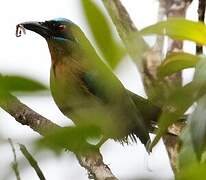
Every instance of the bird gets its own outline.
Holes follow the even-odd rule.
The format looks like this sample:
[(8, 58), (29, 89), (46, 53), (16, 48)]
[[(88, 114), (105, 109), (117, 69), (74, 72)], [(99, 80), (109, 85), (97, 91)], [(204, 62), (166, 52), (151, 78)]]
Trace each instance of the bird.
[(21, 23), (17, 25), (17, 36), (21, 36), (21, 31), (29, 30), (39, 34), (46, 40), (51, 56), (50, 85), (51, 93), (56, 104), (62, 113), (67, 117), (73, 121), (76, 126), (91, 125), (100, 129), (101, 134), (103, 137), (102, 144), (109, 139), (113, 139), (122, 143), (128, 143), (129, 139), (136, 143), (138, 138), (146, 148), (150, 142), (149, 130), (151, 122), (157, 120), (160, 113), (161, 109), (146, 99), (133, 93), (125, 88), (118, 78), (117, 78), (108, 65), (104, 63), (80, 27), (68, 19), (61, 18), (54, 19), (42, 22), (33, 21)]

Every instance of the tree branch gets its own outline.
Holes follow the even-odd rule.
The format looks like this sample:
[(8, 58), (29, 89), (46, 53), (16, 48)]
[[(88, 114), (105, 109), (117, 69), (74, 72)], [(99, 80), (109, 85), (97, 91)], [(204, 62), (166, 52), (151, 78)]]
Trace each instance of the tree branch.
[[(16, 121), (22, 124), (22, 125), (26, 125), (28, 126), (35, 131), (44, 136), (48, 133), (61, 127), (49, 120), (39, 114), (31, 109), (27, 106), (19, 101), (17, 98), (10, 94), (7, 93), (0, 96), (0, 107), (3, 109), (16, 119)], [(89, 173), (90, 174), (92, 174), (94, 179), (99, 180), (104, 180), (108, 179), (115, 180), (117, 179), (106, 164), (104, 164), (102, 156), (99, 152), (95, 151), (95, 152), (91, 151), (90, 153), (84, 154), (76, 154), (77, 159), (78, 158), (80, 165), (86, 169)]]
[(83, 155), (85, 156), (79, 155), (77, 155), (77, 157), (81, 166), (88, 170), (89, 174), (89, 179), (106, 180), (117, 180), (117, 179), (112, 173), (109, 167), (103, 163), (103, 159), (102, 155), (98, 152), (96, 152), (92, 151), (92, 152), (85, 154)]
[(146, 52), (149, 48), (147, 44), (142, 37), (134, 24), (131, 19), (125, 8), (119, 0), (102, 0), (102, 1), (110, 16), (118, 32), (120, 37), (122, 40), (129, 54), (133, 60), (137, 65), (139, 71), (142, 76), (144, 76), (144, 67), (142, 59), (143, 59), (143, 55), (142, 52)]

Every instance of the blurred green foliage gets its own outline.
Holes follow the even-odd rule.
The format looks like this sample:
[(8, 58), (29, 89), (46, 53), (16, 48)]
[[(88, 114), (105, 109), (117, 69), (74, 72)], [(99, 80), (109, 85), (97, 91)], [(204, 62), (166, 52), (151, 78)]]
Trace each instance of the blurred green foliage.
[[(187, 125), (181, 136), (181, 148), (178, 157), (178, 165), (179, 171), (176, 176), (176, 180), (189, 180), (193, 179), (197, 180), (201, 180), (206, 178), (205, 152), (206, 146), (206, 99), (205, 95), (206, 91), (206, 58), (203, 56), (198, 56), (183, 52), (177, 52), (168, 54), (158, 69), (158, 78), (163, 79), (168, 76), (187, 68), (195, 68), (195, 73), (192, 81), (184, 86), (179, 88), (172, 92), (163, 106), (161, 115), (158, 121), (158, 130), (155, 138), (151, 144), (150, 148), (154, 147), (161, 137), (167, 132), (167, 128), (187, 112), (185, 111), (197, 102), (195, 109), (189, 116)], [(166, 21), (160, 22), (145, 28), (141, 31), (142, 35), (152, 35), (150, 34), (165, 35), (177, 40), (189, 40), (201, 45), (206, 45), (206, 27), (203, 23), (195, 22), (179, 18), (173, 18)]]
[(81, 0), (82, 5), (84, 13), (90, 29), (91, 31), (97, 46), (102, 54), (105, 61), (113, 68), (115, 68), (125, 55), (126, 53), (124, 48), (123, 47), (122, 43), (117, 41), (115, 35), (112, 30), (112, 27), (109, 22), (107, 18), (103, 12), (98, 6), (96, 2), (92, 0)]
[[(24, 95), (26, 93), (39, 93), (37, 92), (48, 90), (48, 89), (46, 86), (39, 82), (30, 78), (22, 76), (14, 75), (1, 75), (0, 73), (0, 98), (1, 104), (6, 103), (8, 102), (4, 102), (7, 98), (8, 92), (16, 92), (21, 93)], [(12, 145), (12, 149), (14, 156), (14, 161), (12, 164), (12, 168), (15, 173), (17, 179), (20, 180), (20, 173), (18, 167), (17, 160), (17, 156), (15, 151), (14, 146), (10, 138), (9, 140), (11, 147)]]
[[(202, 56), (196, 56), (188, 53), (181, 52), (169, 54), (160, 66), (158, 70), (158, 77), (163, 78), (167, 76), (187, 68), (195, 67), (195, 74), (193, 80), (188, 84), (180, 88), (178, 88), (173, 92), (172, 92), (167, 100), (163, 106), (162, 113), (159, 119), (159, 129), (155, 138), (151, 145), (151, 149), (157, 143), (162, 135), (166, 133), (167, 129), (170, 125), (178, 120), (186, 111), (190, 107), (200, 98), (205, 94), (206, 80), (206, 75), (205, 71), (206, 65), (206, 58)], [(172, 18), (165, 21), (159, 22), (155, 24), (145, 28), (141, 31), (142, 35), (149, 35), (153, 34), (162, 35), (166, 35), (177, 40), (190, 40), (202, 45), (206, 44), (206, 26), (202, 23), (187, 20), (180, 18)], [(205, 131), (203, 127), (199, 135), (195, 134), (199, 137), (203, 138)], [(197, 119), (195, 123), (198, 128), (199, 126), (197, 124)], [(198, 137), (192, 142), (196, 141), (196, 145)], [(202, 146), (203, 141), (198, 145)], [(197, 132), (192, 131), (196, 134)], [(198, 120), (201, 122), (202, 120)], [(195, 137), (193, 134), (193, 138)]]
[(205, 72), (206, 64), (206, 58), (201, 57), (203, 58), (197, 63), (195, 70), (195, 74), (193, 80), (188, 84), (180, 88), (178, 88), (173, 92), (172, 92), (167, 101), (164, 105), (163, 107), (161, 116), (160, 116), (158, 125), (159, 129), (157, 132), (156, 136), (151, 145), (151, 148), (154, 147), (161, 137), (163, 135), (166, 133), (167, 129), (171, 124), (175, 122), (185, 113), (187, 109), (191, 106), (200, 98), (206, 93), (205, 89), (206, 87), (206, 70)]
[[(192, 139), (190, 131), (190, 125), (189, 125), (183, 130), (183, 131), (180, 137), (181, 143), (181, 148), (178, 155), (177, 160), (177, 164), (180, 171), (180, 172), (184, 169), (185, 169), (194, 164), (198, 163), (197, 157), (194, 150), (192, 143)], [(189, 121), (188, 123), (189, 124)]]
[(183, 52), (173, 52), (175, 53), (170, 53), (163, 61), (161, 65), (159, 66), (157, 74), (159, 78), (165, 78), (163, 77), (168, 76), (180, 71), (187, 68), (191, 68), (195, 66), (201, 58), (202, 57), (198, 56)]
[(191, 20), (186, 20), (182, 18), (171, 18), (166, 21), (159, 22), (153, 25), (147, 27), (142, 30), (141, 33), (143, 35), (153, 35), (151, 34), (165, 35), (177, 40), (188, 40), (193, 41), (199, 44), (206, 44), (206, 27), (203, 23), (199, 22), (189, 21)]
[(191, 115), (189, 120), (191, 121), (190, 123), (190, 127), (193, 147), (196, 153), (199, 160), (201, 161), (202, 153), (205, 151), (206, 147), (206, 96), (203, 96), (197, 103), (197, 105), (195, 109)]
[(205, 164), (201, 164), (195, 163), (197, 164), (190, 164), (189, 167), (186, 168), (181, 171), (180, 172), (176, 177), (176, 180), (202, 180), (206, 179), (206, 166)]
[(18, 92), (34, 92), (40, 91), (47, 90), (47, 87), (41, 83), (35, 80), (33, 80), (29, 78), (21, 76), (13, 75), (8, 75), (4, 76), (0, 75), (0, 91)]
[(63, 147), (67, 150), (77, 153), (84, 153), (93, 149), (98, 148), (86, 142), (90, 139), (99, 139), (101, 134), (100, 129), (96, 127), (87, 125), (89, 126), (84, 126), (68, 127), (60, 128), (47, 134), (46, 136), (38, 140), (37, 140), (36, 144), (38, 149), (41, 148), (49, 148), (53, 150), (57, 153), (63, 152), (62, 151), (62, 147)]

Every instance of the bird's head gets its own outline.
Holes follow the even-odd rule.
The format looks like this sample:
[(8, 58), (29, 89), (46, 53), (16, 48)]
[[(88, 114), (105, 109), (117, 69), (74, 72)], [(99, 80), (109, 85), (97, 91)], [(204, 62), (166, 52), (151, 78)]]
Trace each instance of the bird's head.
[(55, 19), (43, 22), (38, 22), (34, 21), (21, 23), (17, 25), (17, 35), (18, 36), (21, 34), (18, 34), (21, 30), (21, 28), (25, 28), (25, 29), (33, 31), (44, 37), (47, 41), (50, 40), (70, 41), (75, 41), (77, 36), (77, 34), (80, 29), (78, 26), (71, 21), (67, 19), (63, 18), (59, 18)]
[(72, 53), (79, 57), (80, 55), (85, 54), (97, 57), (96, 53), (88, 40), (81, 29), (75, 24), (71, 21), (67, 19), (63, 18), (59, 18), (55, 19), (43, 22), (38, 22), (34, 21), (21, 23), (17, 25), (16, 33), (17, 37), (21, 36), (21, 32), (25, 32), (25, 29), (33, 31), (45, 38), (48, 44), (53, 61), (55, 59), (59, 59), (59, 54), (62, 58), (63, 56), (61, 55), (67, 55)]

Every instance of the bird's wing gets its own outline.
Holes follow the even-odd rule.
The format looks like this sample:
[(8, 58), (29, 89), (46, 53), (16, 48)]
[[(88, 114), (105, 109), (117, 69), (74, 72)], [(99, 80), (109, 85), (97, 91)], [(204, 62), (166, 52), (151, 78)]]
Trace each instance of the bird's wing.
[(94, 96), (99, 99), (104, 103), (108, 103), (111, 99), (111, 94), (113, 94), (112, 90), (113, 91), (115, 91), (114, 85), (113, 87), (114, 89), (111, 88), (111, 86), (110, 82), (103, 77), (99, 74), (94, 72), (95, 71), (88, 71), (83, 73), (81, 78), (82, 82), (89, 92)]
[(135, 108), (135, 102), (133, 106), (132, 97), (131, 100), (126, 90), (121, 83), (115, 76), (114, 74), (110, 74), (107, 70), (107, 74), (101, 73), (94, 73), (96, 72), (92, 70), (90, 71), (85, 72), (82, 76), (82, 80), (84, 84), (88, 91), (106, 105), (109, 105), (110, 110), (114, 110), (114, 114), (116, 111), (118, 118), (114, 120), (116, 124), (124, 124), (125, 127), (128, 127), (128, 136), (130, 133), (134, 141), (136, 141), (136, 137), (131, 134), (136, 134), (140, 139), (142, 143), (146, 145), (149, 140), (150, 139), (141, 112), (141, 110), (137, 109), (142, 107)]
[[(150, 138), (147, 131), (147, 127), (145, 126), (144, 121), (140, 112), (135, 106), (134, 102), (132, 100), (124, 87), (117, 77), (114, 74), (110, 68), (106, 66), (96, 53), (88, 41), (87, 47), (82, 55), (81, 61), (83, 69), (81, 75), (81, 82), (83, 86), (87, 88), (87, 91), (99, 100), (105, 104), (105, 108), (112, 113), (112, 117), (115, 117), (113, 124), (116, 124), (116, 126), (123, 126), (119, 128), (124, 130), (125, 135), (134, 134), (139, 137), (142, 143), (146, 145)], [(74, 60), (75, 58), (74, 54), (73, 56)]]
[(96, 81), (94, 76), (90, 73), (86, 72), (85, 71), (82, 75), (81, 79), (84, 85), (91, 94), (99, 98), (103, 98), (104, 96), (103, 92), (100, 90), (102, 89), (101, 84), (97, 83), (97, 81)]

